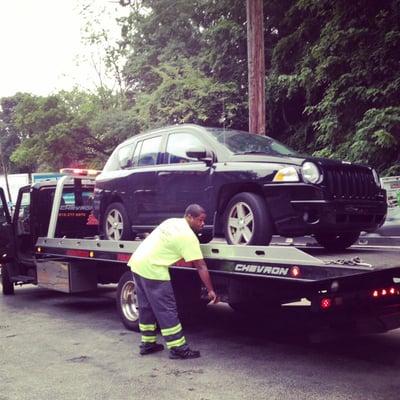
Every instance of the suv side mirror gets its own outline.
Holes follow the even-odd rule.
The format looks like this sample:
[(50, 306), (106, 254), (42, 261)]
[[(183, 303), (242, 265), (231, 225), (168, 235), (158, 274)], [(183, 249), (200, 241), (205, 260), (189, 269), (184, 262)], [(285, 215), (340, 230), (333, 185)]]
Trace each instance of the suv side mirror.
[(194, 158), (200, 161), (204, 161), (209, 167), (213, 162), (213, 158), (207, 151), (205, 147), (199, 146), (197, 147), (193, 147), (186, 151), (186, 156), (190, 158)]
[(199, 160), (206, 158), (207, 155), (206, 150), (205, 148), (201, 147), (193, 147), (186, 151), (186, 155), (190, 158), (195, 158)]
[(121, 160), (120, 163), (120, 168), (123, 169), (132, 167), (132, 160), (128, 158)]

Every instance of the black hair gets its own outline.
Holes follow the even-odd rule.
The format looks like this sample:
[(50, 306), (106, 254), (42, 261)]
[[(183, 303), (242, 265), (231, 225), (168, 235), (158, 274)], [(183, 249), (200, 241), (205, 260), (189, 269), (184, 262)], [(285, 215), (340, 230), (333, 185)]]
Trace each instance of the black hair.
[(205, 211), (200, 205), (196, 204), (191, 204), (186, 208), (184, 216), (186, 216), (185, 217), (190, 215), (191, 216), (195, 218), (201, 215), (201, 214), (205, 214)]

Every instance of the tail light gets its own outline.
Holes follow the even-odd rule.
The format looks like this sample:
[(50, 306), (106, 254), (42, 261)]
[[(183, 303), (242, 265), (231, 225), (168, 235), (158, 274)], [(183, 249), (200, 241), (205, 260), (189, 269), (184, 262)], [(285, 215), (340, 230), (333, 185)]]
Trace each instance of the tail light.
[(398, 296), (400, 295), (400, 291), (399, 287), (395, 287), (393, 286), (388, 288), (384, 288), (374, 289), (371, 293), (371, 297), (376, 298), (390, 297), (394, 296)]
[(329, 309), (332, 305), (332, 300), (329, 298), (322, 298), (320, 302), (320, 305), (321, 309), (325, 310)]

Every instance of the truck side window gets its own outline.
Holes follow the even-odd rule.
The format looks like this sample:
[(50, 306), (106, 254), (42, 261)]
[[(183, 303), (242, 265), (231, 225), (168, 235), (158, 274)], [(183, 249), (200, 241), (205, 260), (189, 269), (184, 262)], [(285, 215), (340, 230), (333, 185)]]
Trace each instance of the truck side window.
[(62, 195), (60, 207), (61, 210), (72, 209), (79, 206), (91, 206), (92, 204), (93, 198), (93, 194), (91, 191), (87, 191), (83, 190), (85, 191), (80, 192), (80, 196), (75, 196), (77, 195), (73, 192), (64, 192)]
[(22, 197), (19, 212), (18, 210), (17, 225), (17, 233), (20, 234), (30, 234), (30, 193), (28, 192), (24, 192), (23, 194), (22, 192)]

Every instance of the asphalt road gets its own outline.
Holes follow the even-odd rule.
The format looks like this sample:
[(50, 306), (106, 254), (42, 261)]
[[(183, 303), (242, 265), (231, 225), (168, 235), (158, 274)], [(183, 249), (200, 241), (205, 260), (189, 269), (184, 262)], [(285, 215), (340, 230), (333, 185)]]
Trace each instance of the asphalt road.
[[(309, 331), (304, 329), (309, 314), (307, 307), (299, 306), (285, 307), (278, 313), (254, 319), (240, 316), (224, 304), (209, 307), (204, 317), (194, 318), (185, 324), (186, 337), (193, 347), (202, 351), (202, 358), (194, 360), (169, 360), (167, 351), (143, 357), (138, 355), (139, 334), (127, 331), (120, 322), (115, 310), (113, 286), (103, 287), (95, 294), (69, 295), (33, 287), (16, 288), (15, 296), (0, 296), (0, 400), (127, 399), (194, 399), (198, 400), (245, 399), (354, 399), (359, 400), (400, 399), (400, 329), (385, 334), (360, 337), (334, 337), (330, 342), (310, 343)], [(399, 263), (398, 250), (364, 250), (356, 249), (336, 254), (309, 248), (310, 254), (327, 259), (361, 257), (364, 261), (395, 265)]]

